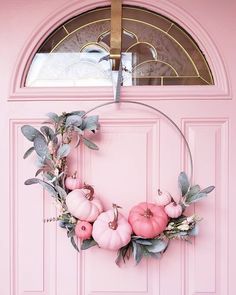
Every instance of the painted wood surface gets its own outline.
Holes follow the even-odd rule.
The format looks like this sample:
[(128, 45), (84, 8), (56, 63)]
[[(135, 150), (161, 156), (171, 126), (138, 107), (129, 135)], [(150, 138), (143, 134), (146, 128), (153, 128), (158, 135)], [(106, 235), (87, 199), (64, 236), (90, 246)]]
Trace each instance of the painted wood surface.
[[(69, 17), (97, 6), (107, 5), (109, 1), (80, 1), (50, 0), (31, 1), (1, 0), (1, 35), (4, 42), (0, 49), (1, 63), (0, 97), (2, 142), (1, 147), (2, 229), (0, 258), (1, 295), (119, 295), (198, 295), (231, 295), (235, 294), (234, 281), (236, 240), (235, 235), (235, 187), (236, 113), (235, 92), (236, 78), (234, 52), (236, 41), (232, 31), (235, 26), (235, 2), (229, 0), (215, 4), (213, 0), (196, 2), (184, 0), (168, 1), (123, 1), (128, 4), (142, 6), (164, 14), (182, 25), (197, 41), (208, 59), (216, 82), (215, 86), (130, 87), (121, 91), (123, 99), (141, 100), (149, 103), (167, 113), (184, 131), (191, 147), (194, 159), (194, 181), (204, 186), (214, 184), (217, 188), (206, 200), (195, 206), (195, 210), (203, 218), (199, 235), (191, 245), (174, 241), (161, 261), (144, 261), (135, 268), (131, 262), (121, 269), (114, 264), (115, 253), (93, 248), (79, 256), (70, 244), (63, 230), (53, 223), (43, 224), (42, 219), (56, 214), (52, 199), (38, 187), (25, 187), (22, 182), (34, 174), (34, 159), (23, 160), (22, 156), (28, 144), (19, 131), (22, 124), (32, 124), (37, 127), (45, 119), (44, 114), (50, 111), (60, 112), (81, 109), (87, 110), (103, 100), (112, 100), (112, 88), (55, 89), (27, 89), (21, 86), (25, 68), (40, 43), (51, 30)], [(82, 148), (74, 152), (71, 159), (71, 169), (77, 169), (82, 180), (92, 184), (107, 208), (115, 201), (121, 205), (124, 215), (136, 203), (147, 200), (152, 201), (158, 188), (165, 188), (177, 195), (177, 175), (183, 169), (190, 170), (183, 142), (172, 126), (162, 117), (138, 106), (124, 105), (114, 105), (98, 110), (101, 120), (101, 131), (96, 137), (96, 142), (100, 147), (100, 151), (92, 151)]]

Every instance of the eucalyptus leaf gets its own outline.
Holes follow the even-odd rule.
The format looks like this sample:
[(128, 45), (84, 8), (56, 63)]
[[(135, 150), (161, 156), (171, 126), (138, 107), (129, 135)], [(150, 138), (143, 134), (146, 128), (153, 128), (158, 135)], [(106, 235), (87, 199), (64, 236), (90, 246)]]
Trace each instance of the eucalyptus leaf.
[(84, 137), (82, 137), (82, 140), (85, 145), (89, 148), (94, 150), (98, 150), (99, 149), (98, 146), (86, 138)]
[(192, 196), (187, 196), (186, 201), (185, 201), (187, 204), (194, 203), (208, 196), (207, 195), (207, 194), (203, 192), (200, 192)]
[(73, 236), (71, 237), (70, 238), (71, 243), (76, 250), (76, 251), (80, 252), (78, 247)]
[(73, 126), (81, 126), (82, 122), (83, 121), (81, 117), (77, 115), (71, 115), (67, 117), (66, 120), (65, 126), (67, 127), (72, 125)]
[(146, 246), (146, 250), (147, 248), (148, 252), (155, 253), (159, 253), (164, 251), (168, 245), (168, 243), (166, 241), (158, 239), (154, 239), (151, 246)]
[(185, 172), (181, 172), (179, 175), (178, 180), (179, 186), (181, 190), (182, 194), (183, 197), (188, 191), (190, 184), (187, 176)]
[(42, 159), (49, 158), (50, 158), (50, 155), (47, 144), (45, 140), (45, 138), (37, 137), (34, 140), (34, 146), (35, 150), (39, 157), (44, 158)]
[(33, 142), (36, 138), (41, 138), (45, 139), (42, 133), (35, 128), (29, 125), (24, 125), (21, 127), (21, 131), (22, 133), (28, 140)]
[(85, 250), (90, 248), (98, 244), (96, 242), (92, 237), (91, 239), (83, 240), (81, 247), (81, 250)]
[(34, 147), (29, 148), (25, 153), (24, 152), (23, 159), (25, 159), (31, 154), (33, 154), (31, 153), (35, 150)]
[(46, 114), (48, 118), (49, 117), (53, 122), (58, 123), (59, 121), (59, 117), (56, 113), (52, 112), (50, 112)]
[(58, 159), (68, 156), (68, 153), (69, 155), (71, 148), (70, 150), (70, 145), (68, 144), (62, 144), (59, 148), (57, 152), (57, 157)]
[(54, 197), (58, 197), (58, 195), (56, 191), (53, 186), (46, 182), (40, 179), (36, 178), (33, 178), (29, 179), (25, 181), (25, 185), (39, 184), (43, 186), (43, 188), (44, 188)]
[(215, 186), (210, 186), (206, 188), (202, 190), (201, 189), (201, 193), (205, 193), (208, 194), (214, 190), (215, 188)]
[(137, 264), (139, 264), (143, 257), (143, 253), (144, 255), (143, 251), (142, 246), (134, 241), (132, 241), (133, 251), (133, 256), (136, 263)]

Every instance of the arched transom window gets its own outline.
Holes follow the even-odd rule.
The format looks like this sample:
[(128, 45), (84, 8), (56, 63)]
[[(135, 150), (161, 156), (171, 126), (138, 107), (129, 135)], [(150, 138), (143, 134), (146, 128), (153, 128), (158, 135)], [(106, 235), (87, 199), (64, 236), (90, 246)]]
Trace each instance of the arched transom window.
[[(124, 6), (123, 11), (122, 61), (123, 69), (123, 86), (136, 85), (213, 85), (213, 78), (205, 57), (196, 43), (186, 31), (174, 22), (163, 16), (140, 8)], [(108, 86), (112, 85), (111, 62), (103, 57), (108, 56), (110, 49), (110, 6), (93, 10), (80, 15), (66, 22), (54, 31), (45, 41), (37, 51), (30, 66), (25, 83), (25, 87), (41, 87)]]

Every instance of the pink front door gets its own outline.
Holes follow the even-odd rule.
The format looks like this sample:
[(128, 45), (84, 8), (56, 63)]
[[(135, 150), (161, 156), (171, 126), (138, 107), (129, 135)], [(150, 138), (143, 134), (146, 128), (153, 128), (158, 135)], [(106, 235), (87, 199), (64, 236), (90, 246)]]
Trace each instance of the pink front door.
[[(28, 124), (38, 127), (45, 119), (45, 114), (50, 111), (58, 113), (75, 110), (87, 110), (105, 100), (113, 100), (110, 87), (73, 89), (65, 88), (47, 88), (26, 89), (21, 83), (26, 62), (38, 42), (42, 42), (44, 34), (60, 20), (97, 6), (109, 5), (109, 1), (58, 1), (19, 1), (13, 0), (2, 3), (0, 16), (2, 40), (6, 40), (0, 48), (2, 58), (0, 92), (2, 142), (1, 146), (2, 166), (1, 174), (2, 200), (2, 209), (1, 267), (0, 295), (119, 295), (172, 295), (215, 294), (220, 295), (235, 294), (234, 282), (235, 258), (234, 250), (236, 245), (234, 208), (236, 204), (234, 182), (236, 162), (235, 153), (236, 147), (235, 134), (236, 126), (235, 79), (236, 75), (234, 53), (236, 42), (235, 37), (231, 32), (235, 25), (234, 12), (236, 8), (234, 1), (227, 1), (227, 5), (213, 1), (149, 1), (123, 1), (127, 4), (143, 6), (169, 16), (186, 28), (200, 44), (208, 59), (215, 81), (214, 86), (157, 86), (131, 87), (122, 89), (122, 99), (138, 100), (150, 104), (164, 112), (175, 121), (185, 134), (192, 150), (194, 161), (194, 181), (203, 187), (212, 184), (216, 186), (216, 190), (205, 200), (195, 206), (195, 210), (202, 218), (199, 236), (190, 244), (173, 241), (162, 259), (143, 261), (136, 267), (132, 261), (119, 269), (114, 262), (116, 253), (94, 248), (79, 255), (72, 247), (64, 231), (54, 223), (44, 224), (42, 219), (55, 216), (55, 207), (50, 197), (38, 187), (23, 186), (24, 181), (34, 175), (34, 159), (23, 160), (23, 155), (29, 144), (21, 134), (21, 125)], [(122, 212), (126, 215), (132, 206), (141, 201), (152, 201), (158, 188), (167, 189), (174, 195), (178, 195), (177, 178), (181, 170), (189, 171), (189, 164), (185, 148), (179, 135), (164, 117), (140, 106), (123, 104), (108, 106), (93, 112), (100, 115), (101, 131), (94, 137), (101, 150), (92, 151), (82, 147), (79, 152), (75, 150), (71, 160), (71, 169), (76, 170), (83, 180), (93, 185), (97, 194), (108, 209), (114, 201), (123, 207)]]

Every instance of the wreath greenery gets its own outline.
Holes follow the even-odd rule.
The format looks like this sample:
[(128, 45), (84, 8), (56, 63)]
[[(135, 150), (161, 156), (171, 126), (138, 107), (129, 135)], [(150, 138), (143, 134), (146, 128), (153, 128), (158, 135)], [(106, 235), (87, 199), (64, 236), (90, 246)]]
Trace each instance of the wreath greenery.
[[(58, 221), (60, 226), (66, 230), (72, 244), (77, 251), (84, 250), (97, 245), (102, 248), (104, 244), (99, 239), (94, 233), (95, 224), (99, 218), (104, 219), (104, 214), (101, 204), (97, 205), (98, 213), (90, 212), (90, 217), (86, 216), (83, 205), (79, 206), (76, 211), (72, 210), (68, 199), (75, 193), (82, 193), (88, 201), (92, 201), (94, 190), (91, 186), (86, 184), (82, 185), (80, 180), (75, 175), (71, 176), (70, 170), (67, 164), (67, 157), (71, 151), (72, 139), (76, 138), (76, 148), (82, 143), (89, 148), (94, 150), (98, 150), (98, 146), (85, 136), (89, 133), (96, 133), (99, 129), (99, 123), (98, 116), (86, 116), (85, 111), (75, 111), (68, 113), (63, 113), (59, 115), (52, 113), (47, 114), (48, 119), (39, 130), (29, 125), (25, 125), (21, 128), (23, 135), (34, 144), (24, 154), (25, 159), (34, 151), (37, 157), (37, 170), (34, 177), (25, 181), (25, 185), (40, 184), (53, 197), (60, 213), (57, 217), (46, 219), (45, 222)], [(114, 218), (109, 221), (109, 231), (115, 232), (118, 228), (124, 226), (126, 222), (131, 229), (128, 233), (128, 238), (124, 239), (122, 246), (118, 248), (117, 253), (116, 264), (119, 265), (127, 260), (133, 255), (134, 259), (137, 264), (141, 261), (143, 257), (149, 257), (160, 258), (167, 248), (171, 239), (178, 239), (186, 241), (190, 241), (192, 236), (198, 235), (198, 222), (201, 219), (195, 215), (187, 216), (184, 210), (189, 206), (205, 198), (214, 188), (214, 185), (201, 190), (199, 185), (191, 185), (189, 180), (185, 172), (180, 172), (178, 179), (181, 196), (177, 205), (169, 193), (158, 190), (155, 199), (155, 204), (151, 203), (146, 203), (147, 207), (143, 214), (148, 220), (157, 218), (154, 225), (149, 225), (148, 232), (152, 226), (151, 235), (146, 234), (142, 235), (136, 233), (142, 228), (142, 223), (135, 227), (133, 219), (129, 216), (129, 223), (122, 215), (118, 215), (118, 210), (119, 206), (113, 204), (114, 214)], [(163, 229), (163, 217), (155, 216), (148, 207), (157, 209), (160, 215), (166, 216), (166, 222)], [(130, 210), (142, 210), (138, 206), (145, 206), (145, 202)], [(115, 249), (116, 247), (109, 246), (103, 248)], [(76, 238), (80, 240), (80, 246), (77, 245)], [(79, 209), (81, 218), (76, 213)], [(122, 218), (123, 225), (122, 225), (118, 218)], [(77, 197), (73, 196), (72, 204)], [(100, 236), (104, 233), (100, 230)], [(96, 217), (90, 218), (92, 214)], [(113, 216), (110, 211), (109, 216)], [(162, 227), (160, 231), (160, 223)]]

